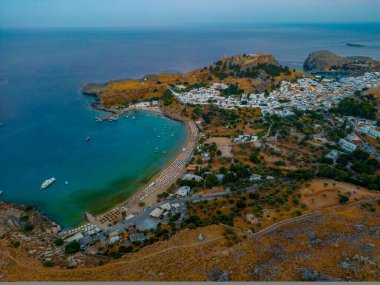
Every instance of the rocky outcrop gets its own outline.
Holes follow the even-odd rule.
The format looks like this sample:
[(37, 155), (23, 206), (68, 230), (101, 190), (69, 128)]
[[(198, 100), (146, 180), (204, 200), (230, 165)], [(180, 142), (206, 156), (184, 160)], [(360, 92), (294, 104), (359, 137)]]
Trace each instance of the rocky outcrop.
[(380, 62), (373, 59), (369, 57), (360, 56), (346, 57), (341, 57), (327, 50), (323, 50), (321, 51), (317, 51), (310, 54), (304, 63), (303, 67), (305, 71), (308, 71), (312, 73), (325, 73), (336, 74), (338, 73), (355, 76), (360, 76), (367, 72), (380, 71)]
[(245, 70), (249, 68), (254, 68), (258, 66), (260, 64), (268, 64), (278, 66), (280, 66), (279, 62), (273, 57), (273, 55), (266, 53), (258, 53), (254, 54), (247, 54), (231, 56), (230, 57), (226, 56), (222, 57), (216, 64), (218, 65), (222, 65), (226, 64), (227, 68), (228, 67), (232, 65), (239, 65), (241, 69), (241, 70)]

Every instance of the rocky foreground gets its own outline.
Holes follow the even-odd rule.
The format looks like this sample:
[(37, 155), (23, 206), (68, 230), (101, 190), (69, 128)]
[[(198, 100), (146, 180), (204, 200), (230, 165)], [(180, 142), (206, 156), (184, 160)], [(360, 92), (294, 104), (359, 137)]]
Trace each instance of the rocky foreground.
[[(282, 224), (262, 233), (250, 236), (238, 231), (234, 231), (221, 225), (182, 231), (169, 240), (151, 245), (135, 253), (130, 253), (124, 258), (114, 261), (105, 261), (105, 265), (94, 267), (80, 267), (72, 269), (46, 268), (23, 247), (30, 246), (29, 242), (23, 242), (21, 247), (13, 247), (6, 238), (0, 242), (0, 274), (3, 281), (87, 281), (91, 280), (102, 281), (198, 281), (202, 280), (219, 281), (243, 281), (257, 280), (266, 281), (307, 280), (318, 281), (359, 280), (378, 281), (380, 277), (380, 207), (376, 206), (376, 212), (368, 211), (355, 205), (347, 205), (326, 213), (300, 218), (288, 223)], [(40, 233), (35, 231), (29, 238), (34, 244)]]
[[(58, 231), (61, 229), (59, 225), (51, 221), (29, 206), (22, 206), (0, 201), (0, 248), (11, 248), (35, 260), (40, 264), (53, 265), (63, 268), (70, 268), (92, 264), (89, 260), (93, 258), (81, 252), (79, 252), (74, 255), (66, 255), (63, 244), (56, 244)], [(0, 255), (0, 264), (5, 265), (5, 257)], [(2, 270), (0, 265), (0, 276)]]

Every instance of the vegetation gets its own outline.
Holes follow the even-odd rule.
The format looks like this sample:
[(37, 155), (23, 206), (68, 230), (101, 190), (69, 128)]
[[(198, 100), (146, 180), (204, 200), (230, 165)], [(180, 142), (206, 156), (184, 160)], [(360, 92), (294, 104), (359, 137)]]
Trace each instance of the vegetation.
[(64, 241), (61, 239), (59, 238), (55, 240), (54, 243), (56, 246), (60, 246), (64, 244)]
[(217, 77), (222, 80), (229, 76), (240, 78), (252, 78), (254, 79), (260, 77), (267, 77), (272, 78), (278, 76), (282, 74), (289, 75), (291, 74), (290, 70), (287, 66), (283, 67), (279, 65), (275, 65), (270, 63), (260, 63), (252, 67), (244, 68), (239, 64), (228, 64), (219, 60), (215, 65), (209, 68), (212, 73)]
[(377, 110), (373, 103), (369, 100), (363, 100), (348, 98), (346, 98), (339, 102), (339, 103), (337, 107), (330, 109), (330, 112), (339, 114), (347, 116), (351, 116), (360, 117), (373, 120), (376, 119), (376, 114)]
[(66, 245), (65, 249), (65, 253), (68, 254), (72, 254), (80, 251), (80, 246), (79, 242), (75, 241), (70, 242), (68, 245)]

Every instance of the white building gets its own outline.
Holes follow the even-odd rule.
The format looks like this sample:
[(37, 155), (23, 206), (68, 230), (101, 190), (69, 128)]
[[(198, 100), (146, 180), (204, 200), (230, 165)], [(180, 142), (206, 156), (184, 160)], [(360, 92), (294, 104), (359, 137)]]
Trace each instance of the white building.
[(234, 142), (236, 143), (243, 142), (255, 142), (259, 139), (258, 138), (257, 136), (253, 136), (249, 134), (242, 134), (244, 135), (240, 135), (236, 138), (234, 138)]
[(356, 150), (357, 146), (355, 144), (351, 143), (344, 139), (340, 139), (339, 141), (339, 145), (345, 150), (349, 152), (352, 152)]
[(161, 204), (160, 208), (165, 211), (169, 211), (171, 208), (171, 207), (170, 203), (166, 203), (162, 205)]
[(162, 215), (164, 211), (163, 210), (159, 208), (155, 208), (150, 214), (151, 217), (156, 218), (160, 218)]
[(110, 237), (109, 241), (110, 239), (110, 243), (114, 243), (120, 240), (120, 238), (117, 234), (117, 236)]
[(249, 179), (251, 181), (260, 181), (261, 179), (261, 175), (256, 174), (252, 174)]
[(64, 240), (65, 242), (69, 243), (73, 241), (78, 241), (82, 239), (83, 237), (84, 239), (84, 235), (83, 234), (79, 232), (80, 233), (77, 233), (74, 235)]
[(339, 152), (336, 150), (334, 149), (332, 150), (325, 156), (326, 158), (331, 159), (335, 162), (336, 160), (339, 156)]
[(191, 188), (188, 186), (183, 186), (179, 188), (176, 193), (178, 196), (182, 196), (183, 197), (188, 196), (189, 192), (190, 194)]
[(185, 174), (182, 178), (182, 180), (185, 180), (190, 181), (194, 179), (195, 181), (200, 182), (202, 180), (202, 176), (201, 178), (200, 176), (188, 173), (189, 174)]
[(360, 131), (369, 135), (370, 136), (374, 137), (375, 138), (380, 138), (380, 133), (374, 126), (370, 125), (365, 125), (360, 128)]

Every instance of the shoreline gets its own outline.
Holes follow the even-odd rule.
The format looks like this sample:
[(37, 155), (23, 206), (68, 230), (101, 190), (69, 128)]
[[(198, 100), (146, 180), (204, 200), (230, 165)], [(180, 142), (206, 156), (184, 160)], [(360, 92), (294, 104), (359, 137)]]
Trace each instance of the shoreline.
[[(147, 184), (139, 188), (130, 196), (126, 199), (116, 204), (116, 206), (111, 209), (96, 215), (86, 212), (86, 220), (94, 225), (94, 223), (100, 228), (106, 228), (116, 220), (124, 219), (122, 212), (126, 212), (126, 216), (141, 211), (157, 201), (157, 195), (164, 192), (184, 174), (186, 165), (190, 160), (199, 136), (199, 132), (195, 124), (192, 120), (184, 120), (180, 117), (176, 117), (164, 112), (158, 107), (141, 107), (134, 105), (119, 111), (121, 115), (129, 111), (145, 111), (150, 112), (164, 116), (172, 120), (175, 120), (184, 123), (188, 131), (186, 140), (179, 153), (156, 174), (151, 178)], [(116, 110), (106, 109), (102, 110), (116, 113)], [(144, 202), (146, 204), (142, 207), (138, 206), (139, 202)]]

